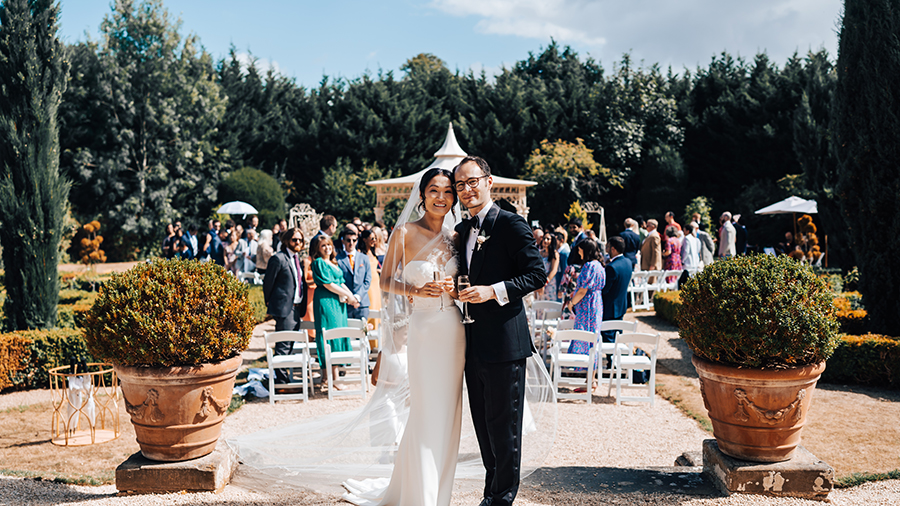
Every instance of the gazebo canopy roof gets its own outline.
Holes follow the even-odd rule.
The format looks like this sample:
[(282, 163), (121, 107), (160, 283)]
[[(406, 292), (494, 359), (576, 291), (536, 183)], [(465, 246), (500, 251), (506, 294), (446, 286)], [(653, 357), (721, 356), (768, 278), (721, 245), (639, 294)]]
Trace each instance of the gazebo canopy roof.
[[(427, 167), (416, 173), (396, 178), (365, 182), (370, 186), (411, 186), (417, 182), (426, 171), (432, 168), (442, 168), (450, 171), (468, 154), (459, 146), (451, 122), (448, 128), (448, 133), (442, 146), (434, 155), (435, 161)], [(492, 178), (495, 185), (524, 187), (535, 186), (537, 182), (500, 177), (493, 174)]]

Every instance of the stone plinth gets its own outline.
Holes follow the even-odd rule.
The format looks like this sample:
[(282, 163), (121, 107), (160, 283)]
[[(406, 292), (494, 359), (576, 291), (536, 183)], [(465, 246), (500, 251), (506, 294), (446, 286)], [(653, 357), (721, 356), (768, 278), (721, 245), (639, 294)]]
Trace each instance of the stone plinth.
[(719, 490), (727, 494), (740, 493), (825, 500), (833, 487), (834, 471), (832, 467), (817, 458), (803, 447), (798, 446), (792, 459), (777, 463), (758, 463), (739, 460), (723, 454), (713, 438), (703, 441), (703, 471)]
[(204, 491), (220, 492), (229, 482), (238, 464), (236, 454), (221, 440), (212, 453), (200, 458), (179, 462), (161, 462), (147, 459), (138, 451), (116, 468), (116, 487), (120, 494), (163, 493), (185, 491), (191, 492)]

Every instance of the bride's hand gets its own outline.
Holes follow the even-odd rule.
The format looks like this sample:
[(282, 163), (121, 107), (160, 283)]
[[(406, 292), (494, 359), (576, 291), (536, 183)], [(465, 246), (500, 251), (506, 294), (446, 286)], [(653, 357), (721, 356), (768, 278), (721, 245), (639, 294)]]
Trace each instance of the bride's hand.
[(427, 283), (422, 287), (418, 291), (417, 296), (422, 297), (426, 297), (433, 298), (440, 297), (444, 291), (443, 286), (443, 282), (436, 282), (432, 281)]

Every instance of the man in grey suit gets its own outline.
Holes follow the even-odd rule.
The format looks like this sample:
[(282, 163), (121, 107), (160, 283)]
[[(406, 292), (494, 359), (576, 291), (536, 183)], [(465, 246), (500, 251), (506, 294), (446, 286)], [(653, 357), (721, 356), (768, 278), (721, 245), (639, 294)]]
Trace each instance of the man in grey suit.
[(359, 303), (359, 307), (348, 307), (347, 318), (357, 318), (365, 321), (368, 317), (370, 303), (368, 293), (372, 281), (371, 266), (367, 254), (357, 251), (358, 233), (351, 229), (344, 229), (340, 235), (342, 247), (336, 256), (337, 263), (343, 274), (345, 284)]
[[(306, 312), (307, 303), (306, 298), (307, 291), (302, 260), (299, 256), (305, 245), (303, 233), (299, 228), (288, 228), (281, 236), (281, 240), (285, 247), (269, 259), (263, 284), (264, 296), (267, 307), (267, 312), (275, 318), (275, 331), (299, 330), (301, 321)], [(293, 341), (277, 342), (274, 349), (274, 355), (286, 355), (292, 353)], [(276, 369), (276, 383), (289, 383), (289, 375), (286, 369)]]

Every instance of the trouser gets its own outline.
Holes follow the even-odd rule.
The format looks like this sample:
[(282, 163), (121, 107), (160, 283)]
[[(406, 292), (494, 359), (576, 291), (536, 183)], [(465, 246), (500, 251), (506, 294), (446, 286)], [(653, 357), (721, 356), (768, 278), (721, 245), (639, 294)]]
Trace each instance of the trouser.
[(368, 306), (365, 307), (361, 306), (357, 308), (349, 307), (347, 313), (348, 318), (360, 319), (365, 322), (368, 318), (369, 308)]
[(519, 486), (521, 458), (522, 428), (525, 382), (525, 359), (501, 363), (486, 363), (469, 356), (465, 368), (465, 374), (471, 413), (483, 463), (486, 469), (484, 496), (492, 506), (504, 506), (513, 504)]
[[(302, 320), (303, 306), (299, 304), (294, 304), (292, 313), (283, 318), (275, 318), (275, 331), (298, 331)], [(273, 351), (274, 355), (287, 355), (292, 353), (294, 341), (282, 341), (276, 343)], [(275, 369), (275, 383), (289, 383), (291, 375), (290, 369)]]

